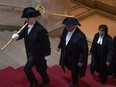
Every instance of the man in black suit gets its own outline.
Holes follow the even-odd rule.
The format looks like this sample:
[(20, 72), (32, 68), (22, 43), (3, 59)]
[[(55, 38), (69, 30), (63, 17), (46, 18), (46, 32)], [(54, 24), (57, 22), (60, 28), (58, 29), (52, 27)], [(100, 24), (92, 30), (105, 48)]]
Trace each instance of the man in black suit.
[[(27, 24), (25, 28), (24, 26), (24, 29), (18, 34), (14, 34), (12, 35), (12, 39), (19, 40), (23, 38), (24, 38), (25, 47), (27, 56), (27, 62), (24, 67), (24, 71), (30, 83), (30, 86), (28, 87), (37, 87), (38, 85), (43, 86), (49, 83), (50, 81), (47, 73), (46, 70), (47, 69), (46, 56), (50, 55), (51, 52), (50, 43), (47, 30), (39, 23), (36, 20), (37, 17), (41, 15), (40, 12), (35, 9), (36, 8), (30, 7), (28, 7), (23, 10), (23, 13), (21, 18), (26, 18), (26, 22)], [(31, 70), (33, 66), (35, 66), (37, 71), (38, 73), (39, 71), (40, 77), (41, 75), (43, 81), (42, 81), (41, 85), (40, 82), (39, 84), (35, 76), (34, 75), (33, 71)]]
[(70, 17), (68, 17), (64, 19), (63, 24), (67, 27), (65, 27), (60, 40), (58, 47), (58, 52), (61, 48), (61, 51), (60, 64), (64, 72), (65, 72), (65, 70), (64, 66), (65, 66), (71, 71), (72, 79), (72, 83), (68, 86), (71, 87), (76, 87), (78, 84), (78, 75), (80, 75), (80, 77), (83, 77), (85, 74), (87, 64), (88, 52), (88, 46), (85, 34), (76, 26), (81, 26), (79, 22), (78, 22), (76, 18)]

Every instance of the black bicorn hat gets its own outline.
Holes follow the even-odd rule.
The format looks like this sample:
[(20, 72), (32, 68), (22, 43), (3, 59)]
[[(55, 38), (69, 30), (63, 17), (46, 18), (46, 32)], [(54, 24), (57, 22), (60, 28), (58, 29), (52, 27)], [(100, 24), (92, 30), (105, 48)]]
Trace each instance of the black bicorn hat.
[(23, 13), (21, 17), (22, 18), (30, 18), (40, 16), (41, 14), (39, 11), (32, 7), (26, 7), (28, 8), (24, 8)]
[(68, 17), (64, 19), (62, 23), (62, 24), (69, 25), (77, 26), (81, 26), (81, 25), (76, 18), (72, 17)]

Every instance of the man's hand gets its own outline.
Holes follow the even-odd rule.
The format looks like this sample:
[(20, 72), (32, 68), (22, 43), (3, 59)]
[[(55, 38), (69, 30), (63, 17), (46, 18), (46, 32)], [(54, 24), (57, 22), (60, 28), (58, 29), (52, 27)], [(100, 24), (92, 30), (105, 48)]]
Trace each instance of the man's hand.
[(19, 37), (19, 35), (17, 34), (13, 34), (11, 38), (14, 40), (17, 40)]
[(83, 63), (78, 63), (78, 66), (81, 67), (83, 66)]

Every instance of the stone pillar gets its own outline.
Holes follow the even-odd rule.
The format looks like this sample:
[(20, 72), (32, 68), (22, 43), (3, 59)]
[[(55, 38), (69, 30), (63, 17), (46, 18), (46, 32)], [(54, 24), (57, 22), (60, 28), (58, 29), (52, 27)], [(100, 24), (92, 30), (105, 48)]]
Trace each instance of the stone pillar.
[(65, 16), (56, 15), (54, 14), (68, 15), (70, 14), (70, 0), (35, 0), (35, 4), (37, 5), (38, 4), (42, 4), (45, 8), (46, 10), (44, 14), (42, 14), (42, 17), (38, 17), (38, 19), (45, 28), (49, 31), (51, 31), (58, 28), (62, 26), (62, 22), (65, 17)]

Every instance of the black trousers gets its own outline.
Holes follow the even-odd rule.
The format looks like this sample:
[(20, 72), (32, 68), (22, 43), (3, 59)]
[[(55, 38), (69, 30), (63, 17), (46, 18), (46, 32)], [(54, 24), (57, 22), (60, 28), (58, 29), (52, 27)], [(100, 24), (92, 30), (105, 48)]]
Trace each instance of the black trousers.
[(78, 85), (79, 80), (78, 82), (79, 69), (79, 67), (75, 64), (70, 62), (71, 60), (65, 57), (64, 63), (67, 68), (71, 71), (72, 81), (72, 83), (76, 85), (77, 83)]
[(107, 76), (108, 74), (107, 69), (106, 62), (103, 58), (103, 57), (100, 56), (102, 55), (98, 55), (97, 58), (100, 60), (96, 61), (99, 63), (97, 64), (98, 66), (99, 77), (101, 80), (101, 82), (106, 83), (107, 81)]
[(37, 80), (32, 70), (32, 67), (35, 66), (37, 71), (38, 71), (43, 81), (44, 83), (44, 81), (48, 81), (49, 79), (48, 75), (46, 71), (46, 69), (42, 69), (40, 65), (39, 67), (39, 64), (34, 62), (34, 60), (32, 56), (30, 54), (27, 62), (24, 67), (24, 71), (31, 85), (32, 84), (37, 82)]
[(73, 79), (72, 83), (74, 84), (78, 84), (79, 80), (78, 82), (79, 78), (78, 76), (79, 74), (79, 67), (77, 66), (75, 66), (74, 70), (73, 67), (71, 71), (72, 77), (72, 81)]

